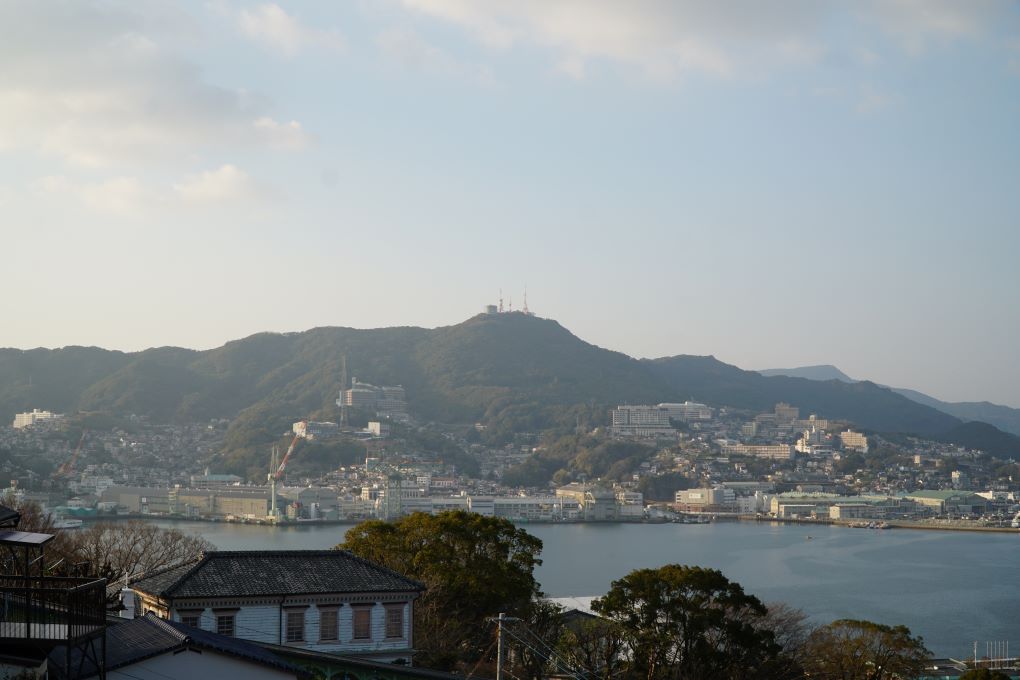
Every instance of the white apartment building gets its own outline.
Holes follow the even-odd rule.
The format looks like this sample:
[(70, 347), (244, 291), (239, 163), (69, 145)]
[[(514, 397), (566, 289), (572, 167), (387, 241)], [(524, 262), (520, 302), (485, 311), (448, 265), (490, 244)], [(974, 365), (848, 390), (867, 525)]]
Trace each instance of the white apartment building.
[(852, 431), (848, 430), (839, 434), (840, 439), (844, 449), (857, 451), (864, 453), (868, 453), (868, 444), (867, 437), (862, 433)]
[(657, 408), (664, 409), (667, 413), (669, 418), (686, 422), (701, 421), (708, 421), (712, 419), (714, 414), (713, 409), (704, 404), (690, 401), (686, 401), (682, 403), (660, 403)]
[(33, 426), (37, 423), (47, 421), (61, 419), (65, 415), (38, 409), (33, 409), (32, 411), (23, 413), (16, 414), (13, 423), (13, 428), (20, 429)]
[(638, 405), (621, 405), (611, 411), (612, 431), (615, 435), (628, 436), (646, 436), (669, 435), (674, 434), (675, 430), (671, 427), (669, 412), (660, 406)]
[(723, 447), (723, 453), (733, 455), (747, 455), (764, 458), (775, 459), (790, 459), (794, 457), (794, 446), (783, 444), (757, 445), (735, 444), (730, 443)]

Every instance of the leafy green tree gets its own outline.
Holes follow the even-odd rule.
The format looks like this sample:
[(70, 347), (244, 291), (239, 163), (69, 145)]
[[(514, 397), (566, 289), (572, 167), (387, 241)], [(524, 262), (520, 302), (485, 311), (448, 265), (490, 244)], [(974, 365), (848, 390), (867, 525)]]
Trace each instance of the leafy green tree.
[(842, 619), (815, 630), (807, 640), (804, 660), (805, 668), (812, 678), (824, 680), (882, 680), (888, 678), (914, 678), (921, 675), (930, 653), (924, 645), (922, 637), (913, 637), (906, 626), (890, 626), (869, 621)]
[(639, 569), (613, 583), (609, 593), (592, 603), (594, 610), (620, 625), (631, 653), (628, 675), (653, 680), (700, 680), (755, 677), (770, 677), (772, 666), (779, 662), (780, 649), (772, 632), (757, 626), (767, 615), (766, 605), (716, 570), (675, 564), (653, 569)]
[(425, 583), (427, 591), (415, 605), (414, 615), (415, 645), (420, 650), (416, 661), (435, 669), (463, 668), (478, 661), (491, 645), (494, 629), (486, 620), (502, 612), (528, 620), (540, 590), (532, 572), (540, 563), (541, 541), (504, 519), (451, 510), (435, 516), (417, 512), (391, 523), (375, 520), (364, 521), (347, 532), (344, 543), (336, 546)]

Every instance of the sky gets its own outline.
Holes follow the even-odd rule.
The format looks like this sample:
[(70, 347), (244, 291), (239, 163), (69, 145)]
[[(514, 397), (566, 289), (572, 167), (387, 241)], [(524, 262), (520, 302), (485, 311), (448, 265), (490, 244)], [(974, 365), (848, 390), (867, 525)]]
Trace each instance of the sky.
[(207, 348), (260, 331), (296, 331), (318, 326), (442, 326), (460, 322), (503, 298), (552, 319), (591, 343), (640, 357), (704, 353), (748, 369), (831, 363), (856, 378), (918, 389), (943, 399), (1020, 404), (1020, 3), (975, 0), (685, 2), (680, 0), (352, 0), (348, 2), (0, 1), (0, 347), (91, 345), (127, 350), (166, 345)]

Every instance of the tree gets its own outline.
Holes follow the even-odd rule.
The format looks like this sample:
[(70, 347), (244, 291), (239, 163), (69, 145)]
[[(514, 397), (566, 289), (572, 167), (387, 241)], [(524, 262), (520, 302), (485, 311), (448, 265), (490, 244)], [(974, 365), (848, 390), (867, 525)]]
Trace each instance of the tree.
[(639, 569), (613, 583), (609, 593), (593, 602), (593, 609), (620, 625), (631, 652), (629, 676), (658, 680), (702, 680), (726, 678), (766, 677), (768, 668), (779, 659), (780, 649), (772, 632), (758, 626), (767, 614), (767, 609), (756, 597), (746, 594), (738, 584), (731, 582), (717, 570), (681, 565), (668, 565), (655, 569)]
[(214, 550), (215, 546), (200, 536), (187, 534), (177, 529), (165, 529), (140, 520), (133, 520), (125, 522), (105, 522), (92, 525), (68, 535), (66, 550), (69, 560), (86, 563), (89, 573), (115, 579), (125, 578), (174, 565), (192, 559), (202, 552)]
[(519, 621), (513, 620), (504, 623), (504, 639), (508, 648), (507, 658), (509, 675), (520, 680), (541, 680), (550, 676), (548, 671), (559, 672), (566, 670), (564, 660), (553, 648), (563, 629), (562, 607), (553, 603), (540, 599), (533, 602), (527, 618)]
[(569, 661), (589, 680), (610, 680), (617, 677), (623, 671), (626, 648), (625, 637), (618, 624), (612, 621), (592, 616), (581, 616), (577, 620), (565, 624), (558, 646), (561, 655)]
[(925, 664), (930, 655), (921, 638), (912, 636), (908, 628), (904, 626), (890, 626), (867, 621), (843, 619), (824, 626), (813, 632), (806, 643), (805, 654), (805, 667), (811, 677), (823, 680), (882, 680), (886, 678), (913, 678), (922, 674)]
[(420, 651), (416, 661), (433, 668), (449, 669), (477, 662), (492, 643), (494, 628), (487, 620), (501, 612), (527, 620), (540, 590), (532, 572), (540, 563), (541, 541), (505, 519), (452, 510), (435, 516), (417, 512), (390, 523), (374, 519), (364, 522), (347, 531), (344, 543), (336, 546), (425, 583), (427, 590), (414, 608), (415, 645)]

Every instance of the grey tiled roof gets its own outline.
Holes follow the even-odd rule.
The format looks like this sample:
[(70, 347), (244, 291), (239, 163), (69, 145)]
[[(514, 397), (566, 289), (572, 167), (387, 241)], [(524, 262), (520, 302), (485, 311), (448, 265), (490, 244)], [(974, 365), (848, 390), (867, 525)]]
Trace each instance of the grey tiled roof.
[[(209, 650), (291, 673), (298, 677), (308, 677), (306, 672), (281, 659), (265, 649), (253, 643), (158, 618), (151, 612), (142, 617), (111, 626), (107, 629), (106, 650), (107, 671), (134, 664), (159, 655), (190, 647)], [(57, 666), (63, 662), (61, 649), (50, 655)], [(82, 660), (78, 650), (73, 650), (72, 668)], [(97, 671), (87, 657), (84, 661), (87, 671)]]
[(205, 553), (194, 561), (175, 567), (146, 575), (132, 582), (131, 588), (148, 594), (170, 598), (184, 598), (373, 592), (418, 592), (425, 589), (423, 584), (342, 550), (303, 551), (217, 551)]

